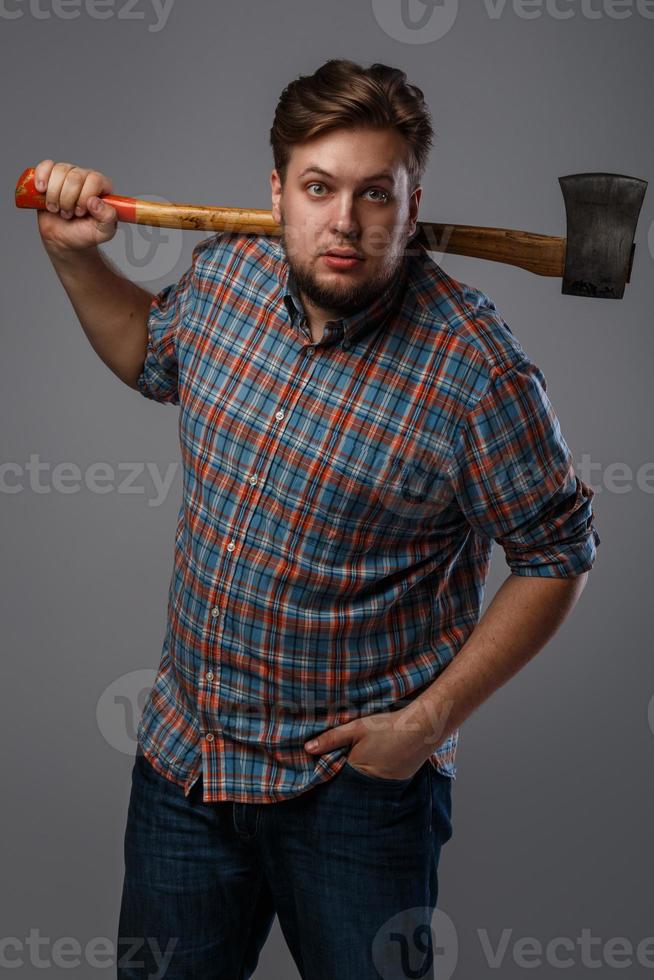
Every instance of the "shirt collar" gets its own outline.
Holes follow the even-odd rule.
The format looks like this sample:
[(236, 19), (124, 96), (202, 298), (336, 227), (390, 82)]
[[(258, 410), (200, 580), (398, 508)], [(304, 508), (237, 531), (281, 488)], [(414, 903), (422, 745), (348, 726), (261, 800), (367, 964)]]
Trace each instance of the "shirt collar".
[[(390, 282), (376, 298), (369, 305), (350, 316), (327, 321), (322, 342), (326, 343), (343, 338), (349, 346), (366, 335), (381, 328), (398, 308), (408, 280), (408, 256), (404, 253), (400, 266)], [(279, 245), (279, 254), (282, 261), (280, 272), (280, 284), (285, 305), (294, 324), (299, 316), (306, 315), (300, 299), (296, 280), (290, 268), (280, 240)]]

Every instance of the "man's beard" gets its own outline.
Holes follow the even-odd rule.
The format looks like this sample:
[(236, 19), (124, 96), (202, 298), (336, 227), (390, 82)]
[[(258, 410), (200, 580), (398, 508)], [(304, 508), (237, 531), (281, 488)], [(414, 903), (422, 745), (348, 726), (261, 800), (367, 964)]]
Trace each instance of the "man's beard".
[(299, 292), (318, 308), (332, 312), (341, 317), (351, 316), (368, 306), (387, 288), (399, 270), (404, 257), (402, 250), (392, 267), (382, 267), (372, 279), (360, 282), (342, 283), (337, 286), (323, 285), (318, 282), (310, 269), (299, 266), (293, 256), (289, 255), (283, 224), (280, 236), (290, 271), (293, 275)]

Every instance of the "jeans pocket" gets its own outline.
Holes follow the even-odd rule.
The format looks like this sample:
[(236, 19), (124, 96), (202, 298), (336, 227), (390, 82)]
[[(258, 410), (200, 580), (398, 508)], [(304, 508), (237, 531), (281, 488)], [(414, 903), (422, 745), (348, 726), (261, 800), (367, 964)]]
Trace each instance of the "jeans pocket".
[(365, 781), (383, 786), (398, 787), (408, 786), (418, 773), (411, 776), (402, 778), (396, 778), (382, 777), (365, 772), (357, 768), (346, 759), (342, 769)]
[(439, 835), (441, 845), (445, 844), (453, 836), (452, 811), (452, 778), (438, 771), (430, 763), (429, 774), (429, 782), (432, 816), (432, 829)]

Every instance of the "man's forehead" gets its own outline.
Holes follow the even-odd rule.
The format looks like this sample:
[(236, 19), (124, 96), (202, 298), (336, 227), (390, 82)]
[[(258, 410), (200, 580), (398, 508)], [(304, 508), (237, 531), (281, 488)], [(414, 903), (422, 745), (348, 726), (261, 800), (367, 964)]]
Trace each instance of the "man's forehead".
[(407, 149), (405, 140), (395, 129), (357, 129), (339, 128), (320, 135), (307, 142), (294, 145), (291, 150), (288, 167), (297, 180), (315, 174), (329, 179), (386, 180), (393, 182), (401, 180), (407, 168)]

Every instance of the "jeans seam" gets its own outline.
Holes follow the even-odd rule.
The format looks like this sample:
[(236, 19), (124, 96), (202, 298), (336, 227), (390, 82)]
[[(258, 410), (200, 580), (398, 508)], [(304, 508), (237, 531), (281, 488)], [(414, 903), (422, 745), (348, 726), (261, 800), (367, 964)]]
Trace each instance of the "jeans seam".
[(253, 937), (253, 928), (255, 911), (262, 892), (264, 878), (262, 870), (256, 895), (250, 911), (250, 919), (248, 933), (247, 937), (244, 943), (244, 950), (240, 968), (238, 980), (244, 980), (244, 973), (249, 945)]

